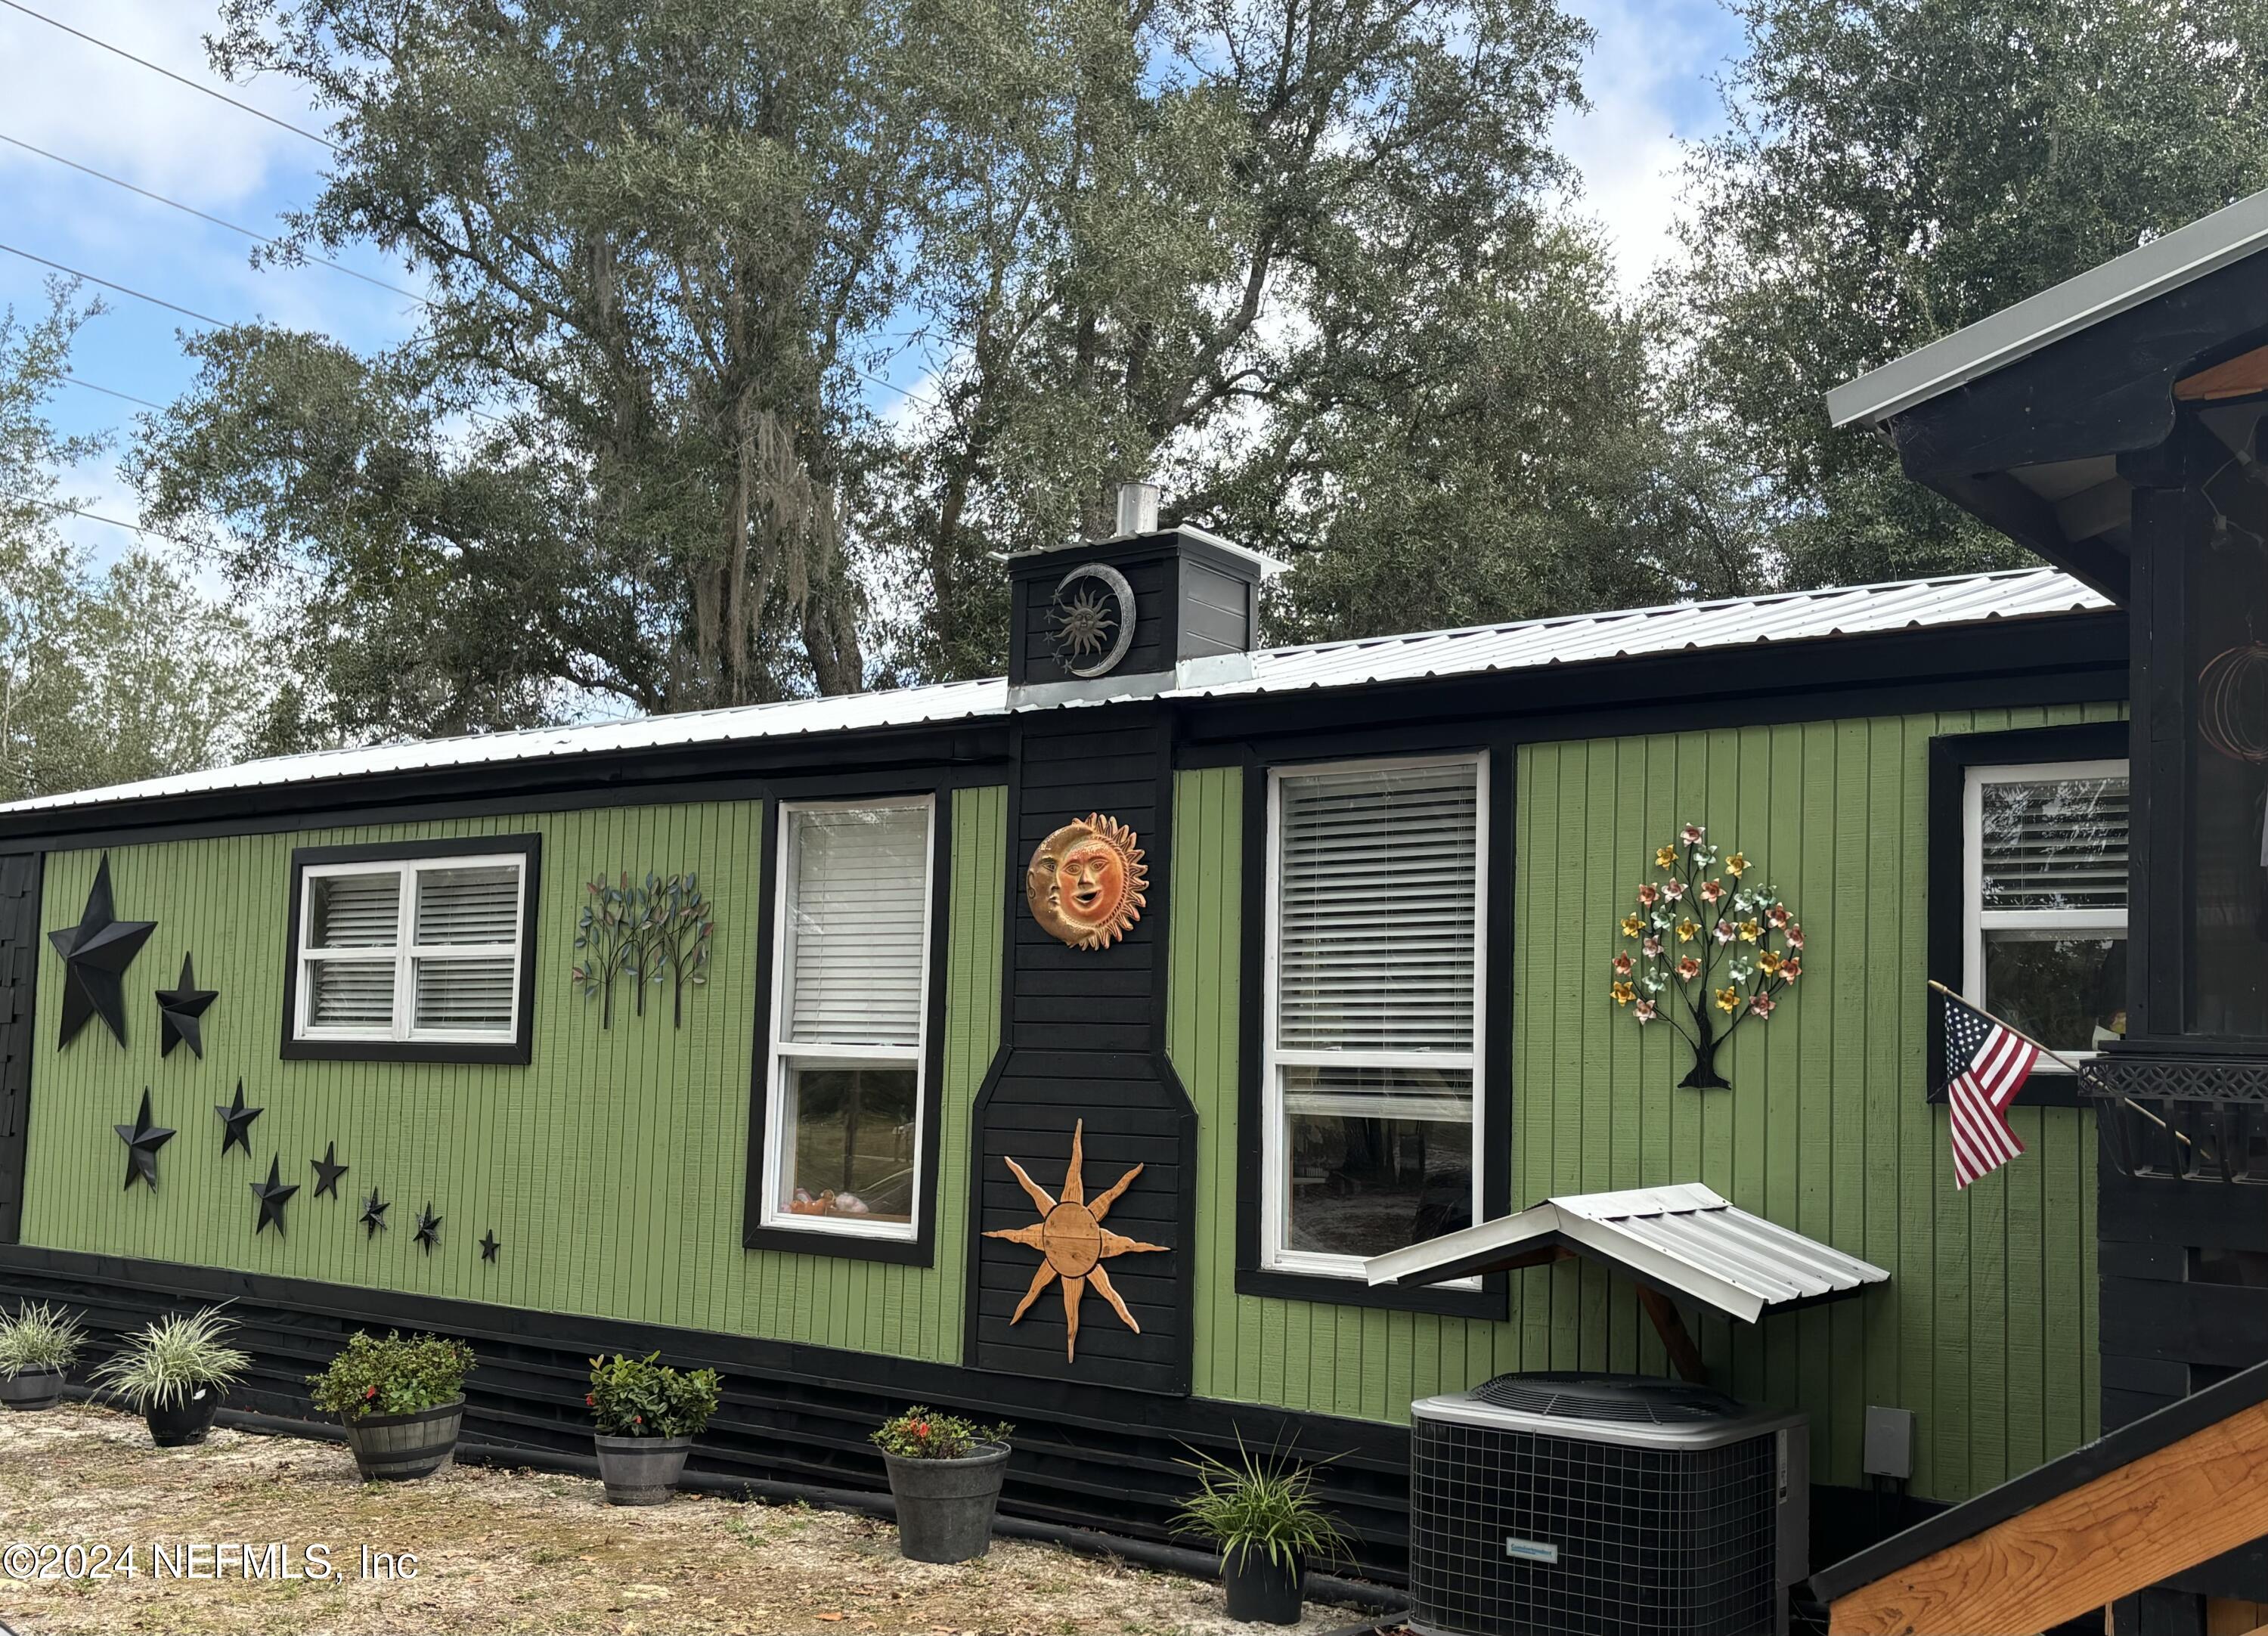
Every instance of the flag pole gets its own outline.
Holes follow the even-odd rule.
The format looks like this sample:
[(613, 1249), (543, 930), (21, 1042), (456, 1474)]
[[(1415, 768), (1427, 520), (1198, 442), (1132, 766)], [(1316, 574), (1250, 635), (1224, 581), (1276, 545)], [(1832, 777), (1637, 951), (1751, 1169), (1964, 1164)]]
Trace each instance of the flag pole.
[[(1969, 1007), (1992, 1022), (2030, 1043), (2042, 1054), (2077, 1076), (2082, 1072), (2080, 1067), (2005, 1020), (1995, 1015), (1940, 981), (1934, 978), (1927, 980), (1929, 988)], [(2171, 1134), (2184, 1145), (2196, 1149), (2197, 1145), (2186, 1133), (2169, 1125), (2164, 1118), (2123, 1095), (2117, 1099), (2121, 1105), (2136, 1112)]]

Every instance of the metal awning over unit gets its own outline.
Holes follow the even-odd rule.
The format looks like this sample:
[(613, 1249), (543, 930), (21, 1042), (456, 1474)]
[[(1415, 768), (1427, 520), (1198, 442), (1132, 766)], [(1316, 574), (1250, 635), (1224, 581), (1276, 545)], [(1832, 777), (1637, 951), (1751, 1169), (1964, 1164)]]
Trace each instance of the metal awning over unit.
[(1646, 1286), (1753, 1323), (1764, 1313), (1850, 1295), (1889, 1279), (1888, 1271), (1734, 1205), (1705, 1185), (1682, 1183), (1653, 1188), (1553, 1198), (1520, 1212), (1372, 1258), (1365, 1264), (1370, 1284), (1432, 1284), (1577, 1256), (1607, 1265)]

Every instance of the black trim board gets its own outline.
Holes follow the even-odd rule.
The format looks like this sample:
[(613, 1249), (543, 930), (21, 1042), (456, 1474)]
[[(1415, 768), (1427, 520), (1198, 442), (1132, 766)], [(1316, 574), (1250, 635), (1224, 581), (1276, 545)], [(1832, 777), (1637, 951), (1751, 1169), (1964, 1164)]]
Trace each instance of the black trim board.
[(28, 1116), (33, 1085), (32, 1065), (36, 1048), (34, 1034), (44, 856), (31, 854), (0, 858), (0, 1245), (18, 1242), (26, 1194)]
[(919, 1101), (923, 1135), (917, 1159), (914, 1235), (909, 1241), (763, 1225), (765, 1143), (768, 1129), (771, 1016), (777, 937), (780, 845), (786, 808), (799, 800), (846, 799), (839, 785), (768, 801), (762, 814), (752, 1072), (745, 1165), (742, 1247), (827, 1256), (890, 1264), (930, 1266), (934, 1259), (948, 969), (953, 887), (952, 790), (938, 785), (856, 792), (880, 800), (891, 796), (926, 796), (931, 800), (932, 822), (928, 965)]
[[(2123, 759), (2128, 756), (2129, 723), (2120, 720), (1932, 737), (1927, 759), (1926, 976), (1959, 992), (1963, 987), (1966, 903), (1964, 810), (1967, 770), (1971, 767)], [(2073, 1108), (2082, 1106), (2074, 1075), (2054, 1072), (2035, 1072), (2016, 1098), (2016, 1105)], [(1943, 1008), (1933, 995), (1926, 1009), (1927, 1101), (1945, 1101), (1939, 1067), (1944, 1061)]]
[(2174, 1443), (2268, 1400), (2268, 1363), (2261, 1363), (2132, 1423), (1920, 1523), (1881, 1544), (1814, 1573), (1810, 1582), (1815, 1596), (1828, 1603)]
[[(421, 841), (295, 848), (290, 859), (282, 1027), (279, 1055), (284, 1060), (527, 1065), (533, 1058), (535, 973), (541, 882), (541, 836), (531, 833), (497, 836), (473, 835)], [(517, 852), (522, 857), (520, 952), (514, 1036), (509, 1043), (490, 1044), (455, 1042), (312, 1040), (295, 1037), (305, 871), (308, 866), (347, 863), (402, 861)]]
[[(1502, 1321), (1510, 1315), (1511, 1279), (1502, 1272), (1485, 1274), (1476, 1289), (1412, 1285), (1373, 1286), (1360, 1280), (1287, 1271), (1262, 1266), (1263, 1140), (1266, 1115), (1263, 1035), (1270, 998), (1266, 990), (1268, 896), (1271, 870), (1269, 808), (1272, 770), (1298, 764), (1292, 758), (1267, 763), (1249, 752), (1244, 759), (1239, 990), (1244, 998), (1238, 1023), (1238, 1114), (1235, 1283), (1240, 1294)], [(1514, 962), (1506, 956), (1485, 962), (1481, 1000), (1483, 1049), (1475, 1090), (1480, 1118), (1480, 1220), (1492, 1220), (1510, 1212), (1510, 1178), (1513, 1170), (1512, 991)], [(1481, 839), (1489, 888), (1481, 935), (1483, 949), (1510, 951), (1513, 946), (1515, 750), (1509, 743), (1468, 741), (1425, 747), (1425, 755), (1485, 755), (1488, 826)], [(1355, 757), (1313, 753), (1307, 759), (1329, 764)], [(1415, 748), (1404, 735), (1403, 754)]]

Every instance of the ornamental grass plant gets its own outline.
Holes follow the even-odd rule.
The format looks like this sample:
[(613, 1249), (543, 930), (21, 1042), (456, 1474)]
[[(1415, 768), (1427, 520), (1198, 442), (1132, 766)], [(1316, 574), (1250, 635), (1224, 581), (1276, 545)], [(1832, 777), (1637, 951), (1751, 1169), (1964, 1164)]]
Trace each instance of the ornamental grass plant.
[(1278, 1568), (1296, 1569), (1305, 1562), (1344, 1559), (1346, 1542), (1316, 1496), (1316, 1468), (1270, 1455), (1263, 1460), (1246, 1449), (1240, 1437), (1234, 1462), (1200, 1453), (1196, 1460), (1181, 1462), (1197, 1473), (1197, 1490), (1175, 1515), (1172, 1527), (1211, 1540), (1220, 1551), (1225, 1564), (1242, 1568), (1256, 1551)]
[(227, 1388), (238, 1382), (251, 1362), (248, 1353), (226, 1343), (237, 1326), (215, 1306), (188, 1315), (175, 1315), (151, 1322), (129, 1336), (119, 1352), (95, 1370), (94, 1378), (105, 1395), (121, 1400), (140, 1413), (180, 1407), (202, 1389)]
[(0, 1313), (0, 1378), (11, 1378), (26, 1371), (38, 1369), (66, 1370), (77, 1360), (85, 1334), (77, 1317), (43, 1303), (24, 1302), (12, 1314)]
[(307, 1377), (314, 1405), (350, 1423), (372, 1415), (409, 1415), (455, 1401), (463, 1396), (463, 1382), (478, 1361), (471, 1347), (462, 1340), (424, 1334), (406, 1338), (392, 1330), (382, 1339), (358, 1330), (323, 1372)]

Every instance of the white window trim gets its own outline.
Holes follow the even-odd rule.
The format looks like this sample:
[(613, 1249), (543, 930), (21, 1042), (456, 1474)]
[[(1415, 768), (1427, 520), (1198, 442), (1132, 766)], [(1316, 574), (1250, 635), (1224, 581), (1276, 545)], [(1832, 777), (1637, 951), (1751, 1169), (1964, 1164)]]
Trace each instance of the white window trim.
[[(923, 1171), (929, 1113), (927, 1072), (932, 970), (937, 798), (927, 794), (917, 796), (781, 802), (772, 935), (774, 940), (767, 1044), (764, 1159), (761, 1184), (761, 1227), (817, 1234), (900, 1242), (916, 1241), (927, 1205), (928, 1178)], [(851, 1042), (799, 1042), (784, 1038), (792, 942), (788, 933), (794, 879), (795, 814), (808, 812), (879, 810), (917, 807), (925, 814), (921, 890), (921, 961), (917, 1039), (912, 1046)], [(846, 1065), (912, 1065), (915, 1074), (915, 1118), (910, 1220), (904, 1223), (797, 1213), (782, 1207), (788, 1071), (795, 1060), (831, 1061)]]
[[(523, 952), (527, 929), (528, 855), (518, 851), (307, 864), (299, 870), (299, 918), (295, 941), (293, 1040), (311, 1043), (469, 1044), (518, 1047), (525, 1042), (522, 1010)], [(416, 933), (416, 877), (420, 873), (478, 867), (510, 867), (516, 873), (515, 934), (508, 943), (421, 945), (407, 940)], [(506, 958), (511, 973), (510, 1028), (504, 1032), (415, 1027), (415, 971), (416, 961), (469, 961)], [(314, 883), (321, 878), (395, 874), (398, 895), (397, 941), (390, 947), (319, 947), (311, 942), (315, 907)], [(389, 1028), (321, 1027), (313, 1024), (313, 966), (318, 962), (390, 963), (394, 967), (393, 1021)]]
[[(1992, 784), (2080, 781), (2130, 777), (2130, 763), (2124, 758), (2105, 759), (1971, 765), (1965, 771), (1962, 824), (1962, 994), (1973, 1006), (1984, 1006), (1984, 942), (1987, 931), (2056, 929), (2078, 933), (2115, 932), (2124, 938), (2129, 932), (2127, 910), (1987, 910), (1983, 908), (1983, 789)], [(2043, 1055), (2034, 1072), (2068, 1075), (2068, 1068)], [(2061, 1050), (2058, 1054), (2069, 1062), (2083, 1062), (2101, 1054), (2091, 1050)]]
[[(1482, 1189), (1488, 1133), (1484, 1080), (1489, 896), (1490, 785), (1487, 751), (1462, 755), (1361, 759), (1289, 765), (1270, 769), (1266, 822), (1266, 919), (1263, 978), (1261, 1268), (1269, 1271), (1358, 1281), (1363, 1279), (1364, 1257), (1291, 1249), (1285, 1242), (1288, 1216), (1282, 1068), (1309, 1065), (1461, 1068), (1469, 1072), (1471, 1087), (1471, 1221), (1483, 1220)], [(1283, 779), (1347, 773), (1390, 771), (1470, 766), (1476, 779), (1474, 993), (1472, 1046), (1469, 1051), (1323, 1050), (1280, 1047), (1278, 1042), (1280, 1007), (1281, 794)], [(1434, 1288), (1478, 1290), (1481, 1279), (1447, 1279)]]

